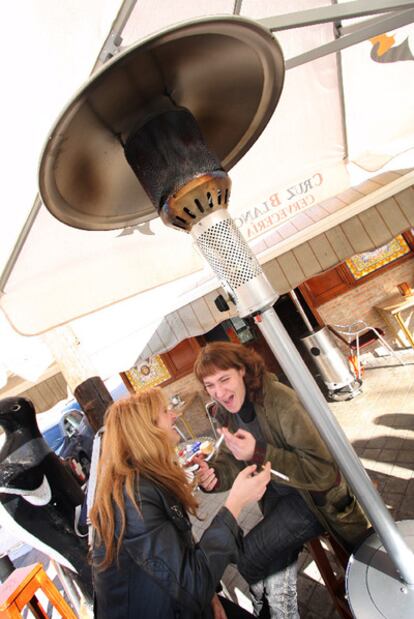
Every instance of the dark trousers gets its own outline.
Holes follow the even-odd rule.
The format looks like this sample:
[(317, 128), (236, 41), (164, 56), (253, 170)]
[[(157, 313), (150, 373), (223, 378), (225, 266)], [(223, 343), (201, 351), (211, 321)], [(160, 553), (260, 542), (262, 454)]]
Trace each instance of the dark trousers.
[(228, 619), (252, 619), (253, 615), (230, 600), (221, 596), (219, 596), (220, 601), (226, 613)]
[(243, 551), (238, 563), (238, 569), (248, 583), (252, 584), (282, 570), (296, 561), (304, 543), (321, 534), (324, 529), (299, 493), (295, 489), (272, 483), (267, 489), (263, 499), (262, 509), (264, 517), (244, 538)]

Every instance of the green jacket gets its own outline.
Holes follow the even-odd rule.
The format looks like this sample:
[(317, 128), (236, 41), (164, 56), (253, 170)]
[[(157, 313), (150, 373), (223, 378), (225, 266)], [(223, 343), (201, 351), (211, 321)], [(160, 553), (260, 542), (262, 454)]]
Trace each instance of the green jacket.
[[(278, 382), (274, 374), (266, 374), (264, 382), (264, 393), (263, 404), (254, 403), (256, 415), (266, 444), (258, 442), (253, 462), (261, 465), (270, 460), (272, 468), (289, 477), (289, 481), (273, 478), (279, 482), (296, 488), (326, 529), (349, 548), (355, 546), (370, 526), (367, 520), (314, 425), (293, 390)], [(236, 460), (224, 444), (210, 466), (215, 469), (219, 482), (214, 491), (218, 492), (229, 490), (239, 471), (245, 467), (245, 462)], [(227, 427), (232, 433), (238, 428), (235, 416), (219, 406), (216, 416), (219, 425)]]

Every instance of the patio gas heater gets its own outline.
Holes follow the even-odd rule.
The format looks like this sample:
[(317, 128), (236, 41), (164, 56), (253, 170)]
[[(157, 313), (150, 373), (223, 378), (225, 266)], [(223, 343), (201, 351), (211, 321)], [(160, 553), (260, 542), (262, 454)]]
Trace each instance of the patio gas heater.
[(350, 399), (361, 393), (360, 389), (361, 381), (356, 379), (351, 372), (346, 359), (334, 341), (327, 326), (320, 327), (314, 329), (307, 316), (294, 290), (291, 290), (289, 294), (304, 322), (309, 331), (308, 335), (301, 337), (302, 342), (309, 354), (320, 374), (328, 390), (329, 399), (336, 401), (342, 401)]
[(253, 317), (374, 526), (376, 531), (352, 559), (348, 572), (348, 591), (351, 608), (357, 618), (392, 617), (407, 619), (414, 614), (414, 557), (411, 548), (414, 530), (410, 521), (398, 527), (392, 519), (272, 307), (278, 297), (228, 212), (231, 184), (227, 171), (248, 151), (265, 127), (275, 108), (281, 93), (284, 75), (284, 62), (280, 47), (269, 31), (252, 21), (233, 17), (200, 20), (186, 23), (149, 38), (123, 52), (97, 72), (68, 105), (52, 130), (43, 153), (40, 168), (40, 191), (44, 203), (54, 216), (68, 225), (87, 230), (106, 230), (137, 225), (159, 215), (165, 224), (182, 233), (188, 233), (236, 304), (240, 317)]

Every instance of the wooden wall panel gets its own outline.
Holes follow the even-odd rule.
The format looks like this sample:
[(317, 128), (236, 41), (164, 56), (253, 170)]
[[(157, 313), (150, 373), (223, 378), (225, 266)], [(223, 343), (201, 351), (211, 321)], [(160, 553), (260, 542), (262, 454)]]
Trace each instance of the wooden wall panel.
[(192, 372), (194, 363), (200, 349), (200, 345), (196, 338), (188, 338), (179, 343), (170, 351), (161, 355), (162, 358), (172, 377), (169, 382), (174, 381)]
[(320, 275), (314, 277), (305, 282), (299, 287), (306, 297), (306, 299), (312, 306), (317, 307), (321, 305), (351, 289), (351, 286), (345, 275), (343, 269), (336, 267)]

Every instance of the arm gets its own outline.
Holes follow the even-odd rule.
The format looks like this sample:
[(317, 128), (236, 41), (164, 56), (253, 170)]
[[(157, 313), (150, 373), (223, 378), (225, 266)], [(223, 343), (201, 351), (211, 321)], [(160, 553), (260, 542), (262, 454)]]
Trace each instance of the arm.
[(141, 480), (139, 501), (141, 516), (128, 498), (126, 512), (127, 530), (122, 543), (125, 550), (133, 561), (162, 587), (174, 599), (181, 605), (198, 614), (212, 599), (217, 585), (227, 565), (231, 562), (237, 562), (239, 547), (242, 535), (236, 520), (242, 508), (248, 504), (259, 500), (263, 495), (270, 480), (270, 464), (266, 464), (263, 471), (257, 474), (255, 466), (246, 467), (237, 477), (227, 498), (225, 503), (204, 533), (199, 543), (194, 544), (191, 534), (191, 526), (187, 516), (175, 498), (148, 480)]
[[(246, 463), (236, 460), (224, 441), (218, 453), (211, 462), (211, 466), (214, 471), (217, 481), (214, 488), (209, 488), (208, 491), (217, 492), (221, 492), (228, 491), (231, 487), (235, 479), (239, 473), (244, 467)], [(221, 431), (231, 425), (231, 415), (224, 409), (217, 405), (217, 409), (215, 414), (215, 418)], [(202, 485), (199, 486), (203, 489)]]
[(284, 482), (277, 478), (277, 482), (289, 484), (296, 488), (319, 492), (325, 491), (335, 485), (338, 480), (338, 471), (329, 452), (305, 410), (293, 390), (279, 383), (273, 381), (267, 385), (264, 405), (255, 404), (256, 411), (265, 439), (257, 440), (245, 429), (239, 429), (233, 434), (223, 426), (222, 431), (225, 437), (225, 445), (211, 465), (218, 482), (212, 487), (208, 486), (206, 490), (215, 492), (227, 489), (243, 462), (256, 464), (259, 471), (264, 462), (270, 461), (272, 468), (289, 477), (289, 481)]
[(290, 479), (289, 484), (297, 488), (313, 491), (325, 491), (333, 486), (337, 479), (338, 471), (328, 450), (305, 410), (299, 401), (294, 391), (282, 384), (273, 385), (263, 407), (258, 407), (259, 414), (263, 416), (268, 425), (273, 440), (264, 444), (256, 446), (254, 462), (258, 463), (257, 456), (261, 455), (264, 461), (270, 461), (273, 468), (287, 475)]
[[(201, 489), (207, 492), (225, 492), (230, 489), (237, 476), (244, 467), (246, 463), (237, 461), (227, 447), (223, 444), (217, 457), (213, 459), (210, 465), (202, 460), (199, 461), (200, 469), (197, 476), (199, 483)], [(205, 485), (202, 480), (206, 478), (209, 483)]]

